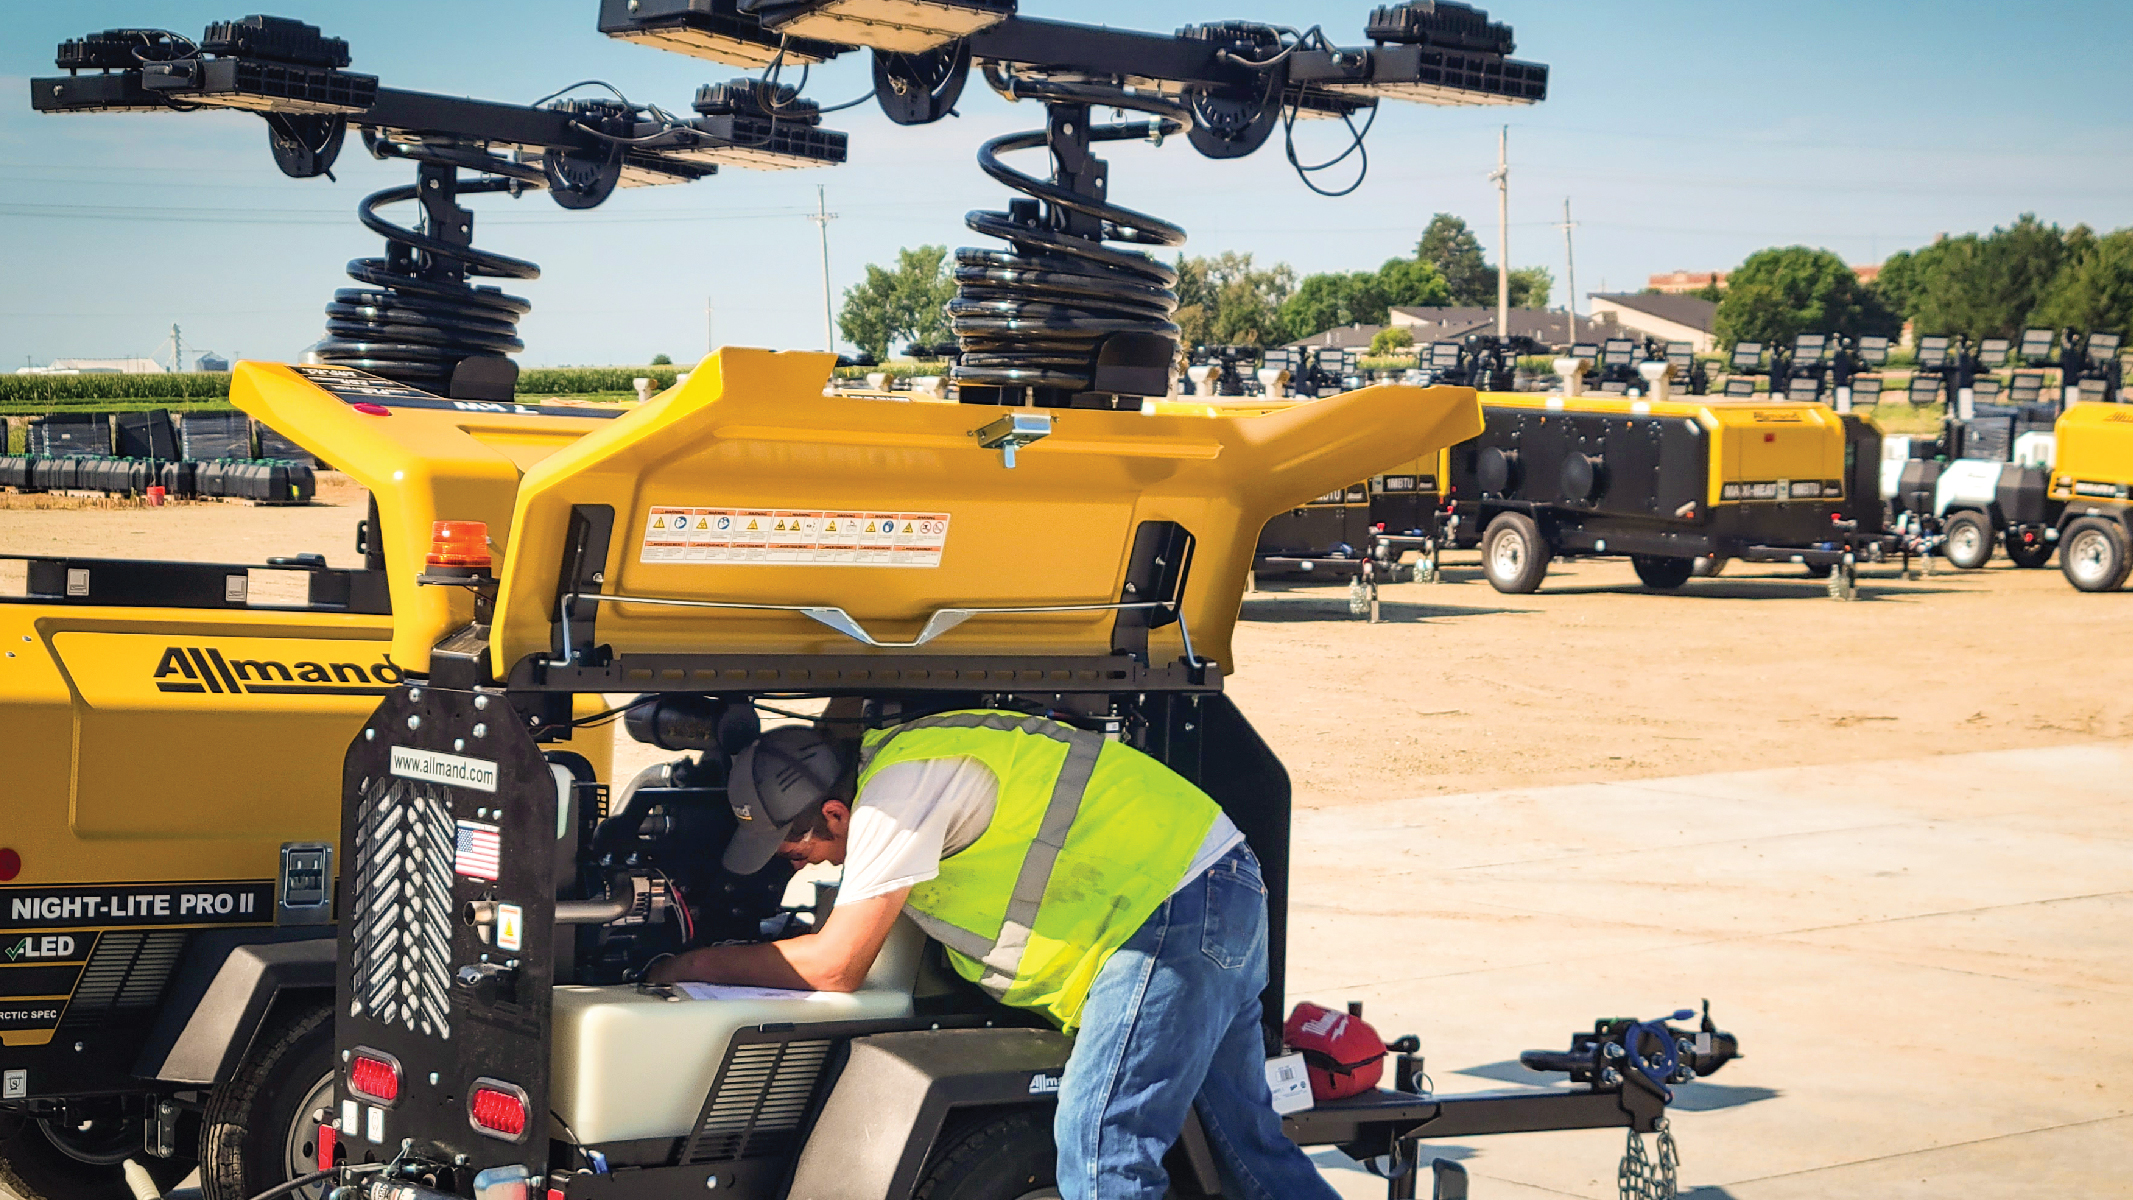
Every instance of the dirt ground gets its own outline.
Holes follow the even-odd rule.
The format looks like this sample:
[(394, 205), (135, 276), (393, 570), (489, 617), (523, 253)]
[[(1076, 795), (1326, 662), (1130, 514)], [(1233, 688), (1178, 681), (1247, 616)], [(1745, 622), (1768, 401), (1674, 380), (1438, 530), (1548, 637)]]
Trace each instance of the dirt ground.
[[(1987, 570), (1904, 580), (1894, 565), (1865, 568), (1860, 601), (1837, 603), (1796, 567), (1742, 567), (1663, 596), (1642, 590), (1625, 561), (1559, 565), (1538, 595), (1514, 597), (1493, 592), (1470, 554), (1452, 556), (1443, 583), (1387, 586), (1377, 626), (1348, 614), (1346, 587), (1268, 583), (1246, 599), (1231, 693), (1289, 766), (1300, 806), (1330, 806), (1506, 787), (1595, 782), (2069, 744), (2132, 736), (2133, 593), (2090, 595), (2074, 592), (2056, 569), (2019, 571), (1998, 559)], [(261, 562), (270, 556), (319, 551), (336, 565), (357, 565), (353, 526), (364, 515), (362, 492), (328, 475), (319, 505), (270, 509), (215, 502), (161, 508), (31, 508), (41, 497), (0, 497), (0, 554), (51, 553)], [(19, 573), (0, 572), (0, 592), (20, 587)]]

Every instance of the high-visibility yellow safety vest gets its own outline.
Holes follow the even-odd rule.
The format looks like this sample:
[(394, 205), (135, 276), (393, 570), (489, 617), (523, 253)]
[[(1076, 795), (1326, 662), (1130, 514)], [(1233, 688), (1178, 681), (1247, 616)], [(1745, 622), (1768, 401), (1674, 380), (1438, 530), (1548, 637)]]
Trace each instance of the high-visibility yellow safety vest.
[(872, 776), (890, 765), (950, 757), (973, 757), (995, 772), (999, 786), (993, 818), (976, 843), (942, 860), (939, 876), (912, 888), (906, 911), (929, 935), (943, 944), (955, 969), (1005, 1003), (1044, 1012), (1070, 1032), (1078, 1026), (1081, 1009), (1097, 972), (1174, 891), (1221, 810), (1208, 795), (1150, 757), (1118, 742), (1047, 719), (1000, 711), (964, 711), (933, 716), (865, 735), (858, 779), (860, 797)]

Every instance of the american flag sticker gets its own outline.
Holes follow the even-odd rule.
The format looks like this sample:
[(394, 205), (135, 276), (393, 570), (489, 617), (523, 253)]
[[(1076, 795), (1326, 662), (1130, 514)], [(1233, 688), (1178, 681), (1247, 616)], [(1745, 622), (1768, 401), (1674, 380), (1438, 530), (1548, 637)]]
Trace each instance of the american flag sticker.
[(455, 845), (454, 870), (457, 875), (492, 882), (498, 881), (500, 866), (500, 826), (463, 821), (457, 821)]

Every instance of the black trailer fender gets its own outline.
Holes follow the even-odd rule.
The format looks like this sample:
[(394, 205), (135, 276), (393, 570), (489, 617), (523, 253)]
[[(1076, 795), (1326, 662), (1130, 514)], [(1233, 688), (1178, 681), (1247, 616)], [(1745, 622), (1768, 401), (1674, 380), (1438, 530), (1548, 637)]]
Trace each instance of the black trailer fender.
[(1052, 1104), (1073, 1042), (1061, 1032), (1027, 1029), (960, 1029), (890, 1033), (855, 1039), (796, 1164), (789, 1200), (883, 1200), (910, 1195), (953, 1110)]
[(298, 928), (217, 932), (197, 935), (144, 1047), (135, 1072), (140, 1078), (208, 1087), (229, 1076), (248, 1049), (280, 996), (306, 992), (330, 1001), (333, 992), (336, 943), (331, 925)]

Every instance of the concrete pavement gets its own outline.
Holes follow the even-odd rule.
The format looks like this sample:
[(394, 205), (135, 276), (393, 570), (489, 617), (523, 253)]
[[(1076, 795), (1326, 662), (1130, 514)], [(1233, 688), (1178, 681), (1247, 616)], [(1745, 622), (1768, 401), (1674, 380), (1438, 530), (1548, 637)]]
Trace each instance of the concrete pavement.
[[(1745, 1058), (1684, 1090), (1676, 1118), (1684, 1191), (1698, 1200), (2133, 1195), (2133, 960), (2133, 745), (2107, 744), (1494, 792), (1297, 813), (1289, 980), (1292, 998), (1365, 1001), (1365, 1015), (1387, 1036), (1417, 1032), (1441, 1093), (1521, 1086), (1520, 1049), (1566, 1046), (1568, 1033), (1603, 1015), (1655, 1016), (1709, 997), (1720, 1026), (1741, 1036)], [(1596, 1131), (1480, 1139), (1434, 1152), (1465, 1161), (1476, 1197), (1613, 1196), (1622, 1134)], [(1383, 1183), (1324, 1158), (1344, 1196), (1383, 1196)]]

